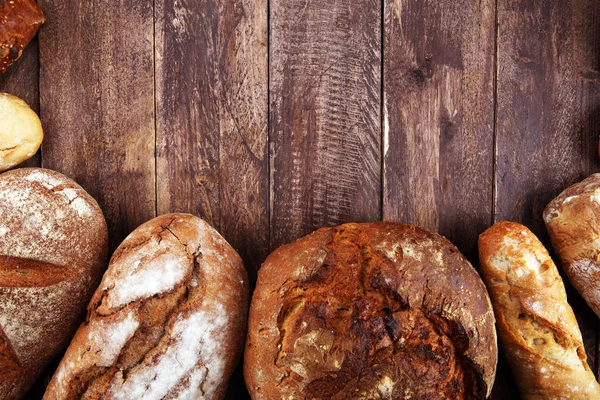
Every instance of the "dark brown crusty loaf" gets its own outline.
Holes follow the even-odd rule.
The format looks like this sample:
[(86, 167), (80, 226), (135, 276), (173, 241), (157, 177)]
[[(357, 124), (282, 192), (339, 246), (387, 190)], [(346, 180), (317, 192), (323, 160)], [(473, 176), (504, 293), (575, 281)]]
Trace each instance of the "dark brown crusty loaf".
[(0, 398), (4, 400), (17, 399), (23, 395), (50, 361), (65, 348), (85, 312), (85, 307), (98, 284), (107, 262), (107, 227), (102, 213), (96, 201), (73, 181), (59, 173), (43, 169), (29, 168), (9, 171), (0, 175)]
[(386, 223), (349, 224), (319, 230), (291, 244), (282, 246), (270, 255), (259, 271), (257, 286), (252, 299), (244, 366), (246, 382), (253, 399), (484, 399), (490, 394), (496, 370), (497, 349), (492, 308), (484, 286), (476, 271), (453, 245), (441, 236), (409, 225)]
[(0, 74), (5, 72), (8, 67), (20, 57), (24, 49), (37, 32), (39, 28), (45, 21), (44, 15), (37, 4), (34, 0), (0, 0)]
[(522, 400), (570, 399), (575, 400), (600, 399), (600, 387), (587, 363), (581, 334), (574, 314), (567, 301), (565, 289), (557, 269), (545, 248), (532, 232), (524, 226), (513, 222), (501, 221), (482, 233), (479, 238), (480, 268), (491, 297), (496, 316), (499, 338), (521, 392)]
[(107, 271), (88, 308), (88, 318), (77, 332), (46, 391), (44, 399), (220, 399), (224, 397), (229, 378), (242, 353), (246, 324), (249, 290), (244, 265), (235, 250), (206, 222), (189, 214), (166, 214), (143, 224), (127, 237), (114, 253)]
[(561, 261), (562, 267), (570, 281), (598, 316), (600, 316), (600, 173), (596, 173), (565, 190), (548, 204), (543, 215), (553, 246)]

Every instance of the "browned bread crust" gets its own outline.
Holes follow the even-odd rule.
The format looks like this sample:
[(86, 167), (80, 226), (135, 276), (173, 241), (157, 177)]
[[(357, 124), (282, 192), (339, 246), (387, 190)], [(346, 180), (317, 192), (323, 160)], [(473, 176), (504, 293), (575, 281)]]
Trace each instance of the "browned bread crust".
[(455, 246), (443, 237), (409, 225), (383, 222), (359, 224), (352, 223), (333, 228), (325, 228), (274, 251), (259, 270), (257, 286), (252, 299), (244, 365), (246, 383), (253, 399), (483, 399), (490, 393), (495, 374), (497, 351), (492, 308), (483, 283), (476, 272)]
[(0, 0), (0, 73), (4, 73), (8, 67), (20, 57), (24, 49), (37, 32), (39, 28), (45, 21), (44, 15), (37, 4), (34, 0)]
[(544, 211), (544, 219), (554, 248), (560, 258), (562, 267), (570, 281), (598, 316), (600, 316), (600, 174), (593, 174), (581, 182), (569, 187), (553, 200), (548, 205)]
[(214, 229), (201, 219), (188, 214), (166, 214), (143, 224), (128, 236), (115, 252), (100, 285), (89, 304), (87, 320), (78, 330), (46, 391), (44, 399), (220, 399), (224, 397), (230, 376), (241, 355), (244, 340), (249, 292), (246, 271), (238, 254)]
[(580, 331), (572, 309), (567, 302), (565, 288), (556, 268), (547, 251), (534, 234), (521, 224), (503, 221), (496, 224), (484, 232), (479, 238), (480, 268), (491, 297), (494, 308), (501, 345), (508, 360), (524, 400), (566, 399), (581, 400), (600, 399), (600, 387), (588, 365)]
[(29, 168), (10, 171), (0, 175), (0, 398), (4, 400), (20, 398), (36, 379), (52, 358), (65, 348), (84, 314), (86, 305), (99, 282), (107, 261), (107, 227), (102, 213), (96, 201), (73, 181), (59, 173), (43, 169)]

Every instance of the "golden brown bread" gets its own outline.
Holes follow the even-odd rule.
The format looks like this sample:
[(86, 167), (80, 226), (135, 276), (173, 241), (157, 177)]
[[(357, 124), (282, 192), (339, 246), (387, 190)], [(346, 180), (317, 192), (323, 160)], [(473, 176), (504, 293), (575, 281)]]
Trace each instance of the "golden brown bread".
[(105, 269), (107, 260), (107, 228), (102, 212), (94, 199), (72, 180), (56, 172), (42, 169), (29, 168), (10, 171), (0, 175), (0, 399), (7, 400), (20, 398), (52, 359), (65, 348), (85, 313), (85, 308)]
[(4, 93), (0, 93), (0, 172), (4, 171), (11, 168), (32, 157), (38, 151), (43, 139), (43, 132), (40, 120), (38, 116), (24, 101), (17, 97)]
[(561, 261), (562, 267), (571, 283), (579, 292), (596, 314), (600, 317), (600, 174), (593, 174), (581, 182), (569, 187), (547, 205), (543, 215), (553, 246)]
[(588, 365), (580, 331), (572, 309), (567, 302), (565, 288), (556, 268), (547, 251), (534, 234), (521, 224), (503, 221), (496, 224), (481, 234), (479, 240), (480, 270), (492, 299), (501, 346), (508, 360), (524, 400), (561, 399), (587, 400), (600, 398), (600, 387)]
[(0, 0), (0, 74), (5, 72), (8, 67), (20, 57), (24, 49), (37, 32), (39, 28), (45, 21), (44, 15), (37, 4), (34, 0)]
[(43, 399), (219, 399), (224, 397), (228, 381), (243, 348), (248, 302), (248, 284), (244, 267), (238, 254), (214, 229), (201, 219), (188, 214), (165, 214), (142, 225), (127, 237), (114, 253), (108, 269), (90, 303), (86, 322), (79, 328), (46, 391)]
[(495, 373), (497, 354), (493, 314), (485, 288), (477, 273), (455, 247), (443, 237), (409, 225), (390, 223), (365, 223), (322, 229), (272, 253), (259, 270), (257, 286), (252, 299), (244, 365), (246, 383), (253, 399), (483, 399), (490, 393)]

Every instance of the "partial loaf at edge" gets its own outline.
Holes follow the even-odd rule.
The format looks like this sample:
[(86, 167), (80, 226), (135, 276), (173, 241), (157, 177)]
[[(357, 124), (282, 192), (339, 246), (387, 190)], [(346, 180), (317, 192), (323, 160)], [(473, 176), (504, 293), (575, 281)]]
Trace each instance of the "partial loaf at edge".
[(531, 231), (521, 224), (503, 221), (496, 224), (481, 234), (479, 239), (480, 271), (488, 288), (494, 308), (501, 347), (509, 362), (523, 400), (569, 399), (576, 400), (600, 399), (600, 387), (588, 365), (581, 334), (574, 314), (567, 301), (565, 289), (557, 269), (547, 251)]
[(11, 400), (21, 398), (51, 360), (64, 350), (85, 313), (85, 308), (106, 267), (108, 248), (107, 226), (100, 208), (94, 199), (72, 180), (57, 172), (38, 168), (28, 168), (9, 171), (0, 175), (0, 399)]
[(600, 317), (600, 174), (597, 173), (566, 189), (548, 204), (543, 213), (545, 223), (554, 248), (560, 259), (562, 267), (571, 283), (579, 292), (596, 314)]
[(249, 291), (246, 271), (238, 254), (213, 228), (201, 219), (188, 214), (166, 214), (145, 223), (132, 232), (115, 251), (108, 269), (90, 303), (86, 322), (78, 330), (45, 393), (44, 400), (89, 399), (223, 399), (229, 378), (241, 355), (245, 333)]

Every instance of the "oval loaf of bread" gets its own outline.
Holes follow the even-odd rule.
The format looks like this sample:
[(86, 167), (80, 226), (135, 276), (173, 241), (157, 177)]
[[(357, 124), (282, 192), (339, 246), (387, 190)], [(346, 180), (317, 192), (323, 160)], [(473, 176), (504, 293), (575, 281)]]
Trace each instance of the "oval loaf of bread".
[(79, 328), (45, 393), (44, 399), (220, 399), (224, 397), (229, 378), (242, 352), (249, 294), (245, 268), (238, 254), (216, 231), (200, 218), (187, 214), (165, 214), (140, 226), (126, 238), (113, 255), (108, 269), (90, 303), (86, 322)]
[(481, 234), (479, 240), (480, 270), (489, 291), (495, 312), (500, 342), (520, 389), (522, 400), (570, 399), (575, 400), (600, 399), (600, 387), (587, 363), (581, 334), (574, 314), (567, 301), (565, 289), (557, 269), (545, 248), (532, 232), (521, 224), (503, 221), (496, 224)]
[(65, 349), (86, 312), (85, 308), (106, 267), (108, 248), (108, 238), (107, 227), (102, 212), (94, 199), (72, 180), (57, 172), (36, 168), (28, 168), (9, 171), (0, 175), (0, 399), (7, 400), (21, 398), (52, 359)]
[(490, 393), (495, 375), (497, 351), (492, 307), (483, 283), (474, 269), (455, 247), (443, 237), (409, 225), (386, 223), (349, 224), (319, 230), (291, 244), (282, 246), (270, 255), (259, 271), (257, 287), (252, 300), (243, 372), (251, 395), (254, 400), (290, 399), (485, 399)]
[(561, 261), (562, 267), (571, 283), (579, 292), (596, 314), (600, 317), (600, 174), (597, 173), (568, 188), (548, 204), (544, 211), (544, 218), (553, 246)]

